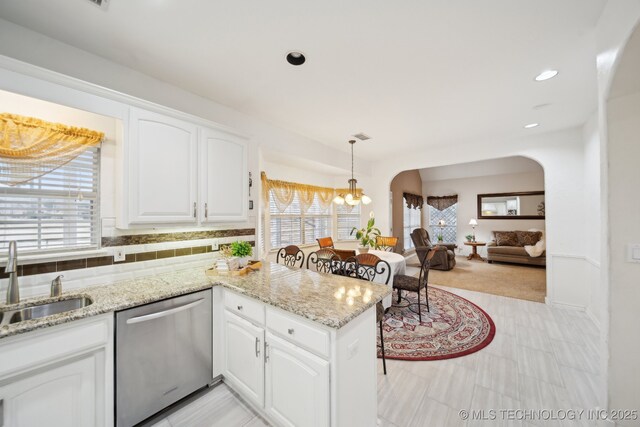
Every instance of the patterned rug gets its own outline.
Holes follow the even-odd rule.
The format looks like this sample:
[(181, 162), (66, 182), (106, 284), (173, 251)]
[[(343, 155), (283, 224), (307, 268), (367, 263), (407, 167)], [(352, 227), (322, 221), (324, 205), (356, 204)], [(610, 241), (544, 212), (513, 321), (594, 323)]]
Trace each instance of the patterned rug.
[[(459, 357), (476, 352), (490, 344), (495, 334), (495, 326), (493, 320), (479, 307), (467, 300), (444, 290), (429, 286), (429, 296), (430, 311), (421, 303), (422, 323), (419, 322), (417, 311), (417, 296), (415, 292), (403, 292), (403, 300), (397, 305), (397, 295), (394, 291), (392, 307), (387, 311), (383, 325), (386, 358), (391, 359), (424, 361), (429, 360), (439, 360)], [(377, 356), (381, 357), (380, 347)], [(378, 335), (378, 347), (381, 341)], [(423, 293), (421, 302), (425, 301)], [(412, 310), (409, 310), (410, 302)]]

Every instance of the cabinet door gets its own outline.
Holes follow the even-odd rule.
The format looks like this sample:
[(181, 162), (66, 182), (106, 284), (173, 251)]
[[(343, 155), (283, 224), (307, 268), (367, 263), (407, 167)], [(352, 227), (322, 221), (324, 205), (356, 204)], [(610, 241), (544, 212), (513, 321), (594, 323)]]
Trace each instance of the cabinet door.
[(267, 332), (266, 337), (267, 342), (266, 367), (265, 408), (267, 414), (283, 426), (312, 427), (319, 427), (330, 426), (330, 391), (329, 387), (330, 375), (328, 362)]
[(246, 398), (251, 400), (260, 407), (264, 407), (264, 361), (263, 357), (264, 335), (264, 330), (225, 310), (225, 343), (224, 347), (225, 355), (225, 378), (230, 381), (236, 390)]
[(98, 424), (96, 418), (96, 408), (95, 381), (96, 363), (95, 356), (91, 355), (80, 360), (76, 360), (54, 368), (47, 367), (43, 372), (23, 377), (0, 388), (0, 402), (2, 406), (0, 425), (15, 427), (47, 426), (76, 427), (90, 426)]
[(247, 220), (248, 192), (248, 183), (247, 144), (245, 140), (229, 134), (211, 129), (202, 128), (200, 135), (200, 157), (201, 207), (200, 222), (243, 221)]
[(197, 127), (186, 122), (132, 107), (130, 121), (128, 171), (129, 223), (134, 224), (194, 224), (198, 221), (196, 217), (197, 199)]

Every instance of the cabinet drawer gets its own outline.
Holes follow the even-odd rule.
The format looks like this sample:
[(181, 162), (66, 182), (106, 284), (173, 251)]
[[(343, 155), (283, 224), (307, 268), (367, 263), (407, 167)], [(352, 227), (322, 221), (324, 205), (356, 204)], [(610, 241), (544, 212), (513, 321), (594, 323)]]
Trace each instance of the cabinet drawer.
[(225, 307), (230, 311), (238, 315), (258, 323), (264, 326), (265, 319), (264, 308), (263, 304), (250, 298), (225, 290), (224, 301)]
[(290, 341), (327, 358), (330, 356), (330, 337), (328, 331), (323, 330), (312, 326), (301, 320), (296, 319), (289, 315), (284, 314), (267, 307), (267, 327), (274, 332)]

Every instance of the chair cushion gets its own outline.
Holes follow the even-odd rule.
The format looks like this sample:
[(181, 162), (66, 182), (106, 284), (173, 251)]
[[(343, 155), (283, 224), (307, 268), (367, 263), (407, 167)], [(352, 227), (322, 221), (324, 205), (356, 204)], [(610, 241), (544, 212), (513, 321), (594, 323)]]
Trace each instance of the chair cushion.
[(494, 254), (498, 254), (516, 256), (529, 256), (524, 247), (512, 246), (496, 246), (487, 248), (488, 253)]
[(532, 246), (536, 244), (540, 240), (542, 236), (542, 232), (538, 231), (534, 232), (530, 231), (515, 231), (520, 246), (525, 246), (527, 245)]
[(497, 246), (519, 246), (518, 238), (516, 232), (512, 231), (494, 231), (495, 238)]
[(412, 276), (404, 275), (395, 275), (393, 282), (393, 287), (404, 290), (417, 292), (419, 290), (420, 286), (418, 278)]

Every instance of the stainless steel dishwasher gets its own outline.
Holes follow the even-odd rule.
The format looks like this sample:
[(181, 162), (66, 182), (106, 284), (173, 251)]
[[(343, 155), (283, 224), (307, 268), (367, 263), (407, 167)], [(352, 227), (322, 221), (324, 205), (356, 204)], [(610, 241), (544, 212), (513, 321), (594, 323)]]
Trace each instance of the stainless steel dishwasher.
[(212, 290), (207, 290), (168, 299), (122, 311), (116, 313), (116, 346), (115, 350), (116, 392), (116, 426), (131, 427), (197, 390), (208, 385), (212, 380)]

